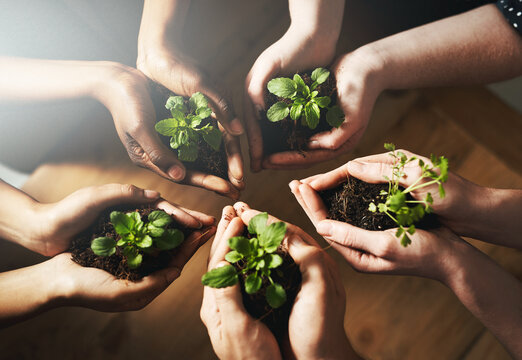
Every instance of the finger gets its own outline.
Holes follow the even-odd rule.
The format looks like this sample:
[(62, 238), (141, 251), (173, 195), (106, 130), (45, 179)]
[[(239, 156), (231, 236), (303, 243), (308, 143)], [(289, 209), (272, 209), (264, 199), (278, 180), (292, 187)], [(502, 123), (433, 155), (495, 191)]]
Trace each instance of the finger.
[(227, 156), (228, 168), (228, 174), (230, 182), (238, 189), (240, 190), (244, 189), (245, 185), (244, 182), (243, 163), (240, 146), (240, 142), (239, 137), (231, 135), (225, 132), (223, 134), (223, 139)]
[(345, 143), (356, 133), (361, 130), (359, 124), (355, 124), (348, 119), (343, 122), (339, 128), (333, 128), (329, 131), (319, 133), (313, 136), (309, 139), (308, 146), (311, 149), (322, 149), (335, 150), (341, 147)]
[(241, 219), (236, 217), (237, 218), (233, 218), (229, 225), (225, 230), (223, 234), (220, 238), (215, 237), (214, 242), (216, 244), (213, 255), (209, 259), (209, 269), (216, 267), (218, 263), (225, 260), (225, 256), (229, 251), (228, 243), (228, 239), (232, 237), (242, 235), (244, 228), (243, 221), (242, 223)]
[(315, 226), (321, 221), (326, 219), (328, 215), (328, 211), (325, 206), (322, 200), (319, 196), (316, 191), (306, 184), (302, 184), (298, 187), (298, 191), (305, 205), (305, 209), (307, 209), (307, 214), (310, 219)]
[(252, 67), (252, 68), (247, 76), (246, 87), (246, 91), (250, 100), (257, 109), (265, 109), (264, 95), (265, 87), (269, 79), (273, 78), (281, 69), (280, 63), (263, 53), (256, 61)]
[[(199, 90), (208, 98), (210, 106), (214, 112), (217, 119), (221, 125), (225, 128), (227, 132), (236, 136), (243, 134), (243, 128), (233, 109), (232, 104), (228, 99), (228, 97), (223, 96), (224, 90), (219, 91), (216, 86), (210, 85), (204, 82), (198, 90)], [(222, 89), (222, 86), (218, 87)]]
[(309, 211), (306, 204), (303, 199), (299, 190), (299, 185), (301, 184), (298, 180), (294, 180), (288, 184), (292, 193), (295, 197), (299, 204), (303, 209), (309, 218), (310, 218)]
[(169, 263), (169, 267), (177, 268), (181, 274), (181, 272), (185, 265), (192, 257), (197, 250), (204, 244), (214, 235), (216, 231), (216, 227), (210, 226), (193, 232), (186, 238), (182, 244), (177, 250), (173, 258)]
[(235, 199), (239, 198), (239, 191), (229, 182), (219, 177), (197, 171), (191, 170), (187, 170), (186, 175), (184, 179), (181, 183), (202, 188), (213, 191), (219, 194)]
[(216, 221), (215, 217), (193, 210), (177, 206), (181, 209), (195, 218), (200, 222), (201, 222), (203, 226), (208, 226), (215, 225)]
[(243, 213), (245, 211), (251, 209), (249, 205), (243, 202), (236, 202), (233, 206), (234, 209), (236, 213), (240, 218)]
[(156, 207), (164, 211), (171, 216), (178, 222), (182, 225), (186, 227), (196, 229), (200, 229), (203, 225), (201, 222), (183, 209), (175, 205), (171, 204), (163, 199), (156, 203)]
[(225, 231), (228, 227), (230, 223), (237, 215), (232, 206), (228, 205), (223, 208), (221, 218), (217, 226), (217, 229), (215, 239), (212, 244), (209, 256), (209, 259), (212, 258), (215, 251), (220, 241), (216, 241), (222, 238)]
[[(222, 315), (222, 321), (238, 321), (237, 317), (246, 315), (240, 291), (239, 284), (235, 284), (235, 285), (222, 288), (211, 288), (215, 301), (219, 311)], [(221, 261), (216, 264), (215, 268), (223, 266), (230, 265), (227, 261)]]
[(391, 262), (375, 256), (369, 253), (341, 245), (331, 241), (331, 246), (342, 255), (345, 260), (356, 270), (362, 272), (389, 272), (393, 271), (393, 265)]
[(255, 109), (247, 93), (245, 92), (243, 100), (243, 117), (245, 122), (247, 137), (249, 145), (250, 161), (250, 166), (253, 172), (257, 172), (261, 170), (261, 164), (263, 153), (263, 143), (260, 126), (259, 125), (261, 109)]
[(372, 254), (380, 253), (386, 246), (389, 241), (390, 233), (382, 231), (372, 231), (361, 229), (350, 224), (332, 220), (321, 220), (316, 227), (317, 232), (327, 240), (332, 241), (340, 245), (351, 248), (368, 252)]
[(345, 164), (329, 172), (319, 175), (309, 182), (302, 180), (303, 183), (306, 183), (316, 191), (321, 191), (334, 188), (341, 184), (346, 182), (349, 176), (348, 171), (346, 164)]

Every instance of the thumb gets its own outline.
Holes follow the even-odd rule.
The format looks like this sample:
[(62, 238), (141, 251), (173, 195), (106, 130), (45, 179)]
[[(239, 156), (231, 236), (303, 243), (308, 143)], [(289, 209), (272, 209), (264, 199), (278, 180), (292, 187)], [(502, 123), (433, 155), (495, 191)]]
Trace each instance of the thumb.
[[(368, 162), (361, 160), (353, 160), (347, 163), (347, 171), (349, 175), (369, 183), (382, 183), (387, 182), (385, 177), (392, 178), (393, 174), (393, 168), (394, 164), (382, 162)], [(412, 184), (415, 180), (419, 178), (421, 174), (421, 168), (414, 162), (406, 165), (403, 169), (404, 175), (398, 179), (401, 186), (406, 187)]]
[(243, 132), (243, 128), (240, 121), (235, 114), (234, 110), (228, 98), (222, 95), (223, 91), (218, 90), (215, 86), (204, 85), (201, 90), (208, 99), (211, 107), (216, 115), (216, 117), (219, 122), (225, 129), (229, 133), (235, 136), (241, 135)]

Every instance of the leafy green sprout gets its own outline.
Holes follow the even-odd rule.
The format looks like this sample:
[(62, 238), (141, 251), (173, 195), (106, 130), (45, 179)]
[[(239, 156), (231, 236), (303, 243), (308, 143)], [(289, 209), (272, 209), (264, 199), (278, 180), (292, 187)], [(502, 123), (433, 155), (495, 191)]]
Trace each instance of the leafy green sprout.
[(142, 253), (152, 253), (157, 250), (163, 251), (173, 249), (180, 245), (184, 239), (184, 235), (179, 229), (167, 229), (167, 227), (173, 220), (171, 216), (161, 210), (154, 210), (148, 216), (148, 221), (143, 221), (138, 211), (126, 213), (115, 211), (111, 212), (110, 216), (110, 220), (116, 232), (119, 236), (119, 240), (108, 237), (99, 237), (94, 239), (91, 243), (91, 248), (94, 253), (99, 256), (112, 256), (116, 251), (116, 247), (121, 247), (124, 256), (126, 257), (129, 268), (134, 269), (139, 267), (142, 262)]
[(214, 151), (219, 151), (222, 138), (222, 134), (218, 127), (208, 124), (201, 126), (202, 121), (206, 119), (211, 115), (212, 111), (208, 104), (208, 100), (202, 93), (198, 92), (192, 95), (186, 105), (185, 100), (182, 96), (171, 96), (167, 101), (165, 107), (171, 112), (172, 118), (165, 119), (158, 122), (155, 126), (156, 131), (162, 135), (170, 137), (170, 147), (178, 151), (178, 158), (183, 161), (191, 162), (196, 160), (198, 156), (198, 142), (201, 137)]
[(270, 284), (266, 289), (265, 296), (268, 304), (273, 308), (278, 308), (286, 302), (286, 292), (281, 285), (273, 281), (271, 275), (283, 262), (283, 258), (275, 253), (279, 247), (286, 234), (286, 224), (282, 222), (277, 222), (267, 225), (268, 213), (261, 213), (251, 219), (248, 226), (249, 233), (256, 236), (250, 239), (243, 236), (238, 236), (228, 239), (228, 245), (232, 250), (226, 254), (225, 259), (230, 263), (244, 262), (244, 268), (238, 272), (233, 265), (227, 265), (213, 269), (202, 276), (202, 284), (215, 288), (221, 288), (235, 285), (239, 280), (239, 274), (248, 274), (244, 283), (246, 293), (253, 294), (260, 290), (265, 278)]
[[(414, 224), (421, 220), (425, 214), (432, 212), (433, 197), (429, 191), (423, 200), (407, 200), (406, 194), (430, 185), (437, 184), (440, 198), (445, 198), (445, 191), (442, 184), (447, 180), (449, 163), (447, 159), (443, 156), (437, 157), (432, 154), (430, 159), (433, 166), (414, 156), (408, 158), (404, 153), (395, 149), (395, 145), (390, 143), (385, 143), (384, 146), (386, 150), (390, 151), (389, 155), (393, 157), (395, 161), (393, 168), (391, 180), (388, 176), (383, 176), (389, 183), (388, 191), (382, 190), (380, 195), (386, 196), (385, 202), (376, 204), (373, 201), (369, 206), (369, 211), (374, 212), (378, 211), (385, 214), (391, 218), (398, 226), (395, 236), (401, 239), (401, 245), (405, 247), (412, 243), (409, 236), (414, 234), (416, 229)], [(399, 180), (405, 175), (404, 170), (405, 165), (418, 159), (418, 164), (422, 171), (421, 176), (405, 189), (401, 190), (399, 186)], [(437, 168), (439, 172), (435, 171)]]
[(282, 98), (291, 100), (291, 104), (281, 101), (274, 104), (268, 109), (267, 114), (268, 119), (272, 122), (277, 122), (287, 118), (290, 114), (290, 118), (296, 122), (300, 119), (303, 126), (307, 126), (311, 129), (315, 129), (320, 121), (321, 109), (327, 109), (326, 120), (332, 127), (338, 128), (344, 121), (344, 114), (340, 107), (336, 105), (330, 107), (331, 100), (329, 96), (318, 97), (317, 86), (323, 83), (328, 79), (330, 72), (323, 68), (316, 68), (311, 75), (312, 82), (311, 86), (306, 85), (300, 75), (294, 74), (293, 79), (281, 77), (270, 80), (267, 86), (269, 91), (273, 94)]

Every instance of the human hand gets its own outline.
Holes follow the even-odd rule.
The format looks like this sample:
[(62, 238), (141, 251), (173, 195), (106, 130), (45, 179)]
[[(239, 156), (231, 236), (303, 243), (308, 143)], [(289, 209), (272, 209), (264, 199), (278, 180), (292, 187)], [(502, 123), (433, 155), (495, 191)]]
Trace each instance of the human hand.
[[(219, 358), (228, 359), (243, 359), (247, 358), (258, 359), (281, 359), (281, 354), (276, 340), (271, 332), (263, 323), (252, 318), (246, 311), (243, 304), (239, 284), (230, 287), (220, 288), (213, 288), (205, 286), (201, 312), (201, 319), (207, 328), (214, 350)], [(229, 264), (225, 260), (225, 255), (229, 251), (227, 240), (232, 237), (242, 234), (245, 225), (231, 206), (226, 206), (223, 210), (222, 218), (218, 225), (215, 238), (210, 251), (208, 270)]]
[(22, 245), (46, 256), (53, 256), (68, 249), (71, 240), (82, 231), (92, 224), (102, 211), (112, 206), (123, 204), (143, 204), (154, 203), (154, 207), (161, 209), (170, 214), (180, 223), (189, 228), (199, 229), (203, 227), (211, 226), (215, 221), (212, 217), (196, 211), (186, 209), (175, 204), (171, 204), (161, 198), (158, 192), (151, 190), (144, 190), (131, 185), (108, 184), (89, 187), (78, 190), (58, 202), (46, 204), (37, 203), (34, 210), (35, 220), (30, 222), (34, 225), (34, 229), (30, 230), (30, 234)]
[[(285, 357), (301, 359), (335, 359), (358, 358), (347, 339), (344, 328), (344, 318), (346, 302), (345, 292), (335, 263), (331, 257), (317, 245), (314, 239), (297, 226), (287, 223), (287, 235), (283, 241), (283, 245), (298, 265), (302, 276), (301, 288), (293, 305), (289, 320), (289, 347), (284, 349)], [(233, 205), (246, 227), (252, 217), (258, 215), (259, 211), (250, 209), (247, 204), (239, 202)], [(281, 220), (269, 215), (269, 223)]]

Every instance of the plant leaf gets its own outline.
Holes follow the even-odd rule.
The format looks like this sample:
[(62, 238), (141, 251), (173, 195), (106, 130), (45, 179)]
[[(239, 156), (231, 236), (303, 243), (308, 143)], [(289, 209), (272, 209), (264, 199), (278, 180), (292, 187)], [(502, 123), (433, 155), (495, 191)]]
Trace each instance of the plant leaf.
[(192, 143), (190, 144), (183, 145), (178, 148), (178, 158), (182, 161), (186, 161), (191, 162), (196, 160), (198, 156), (198, 148), (197, 144)]
[(282, 77), (280, 78), (276, 78), (269, 81), (267, 85), (268, 90), (273, 94), (280, 97), (290, 99), (296, 95), (298, 86), (292, 79)]
[(221, 131), (216, 127), (212, 126), (209, 126), (203, 133), (203, 138), (215, 151), (219, 151), (221, 145), (222, 135)]
[(395, 212), (399, 211), (399, 209), (406, 205), (406, 195), (401, 191), (396, 192), (398, 193), (393, 194), (388, 198), (389, 202), (388, 206), (391, 210)]
[(280, 284), (275, 283), (268, 286), (268, 287), (266, 291), (266, 298), (269, 305), (273, 308), (278, 308), (283, 305), (286, 301), (286, 293), (284, 289)]
[(336, 128), (340, 127), (343, 122), (344, 122), (345, 116), (343, 112), (340, 107), (336, 105), (327, 110), (326, 119), (329, 125)]
[(389, 151), (395, 151), (395, 145), (392, 143), (384, 143), (384, 148)]
[(140, 240), (142, 241), (137, 242), (136, 245), (141, 248), (147, 248), (152, 246), (152, 240), (151, 236), (147, 235), (146, 235)]
[(293, 81), (296, 83), (297, 87), (297, 91), (300, 92), (303, 96), (307, 97), (309, 92), (309, 89), (307, 92), (306, 87), (307, 87), (305, 83), (299, 74), (295, 74), (293, 78)]
[(228, 244), (231, 249), (234, 250), (243, 255), (249, 255), (252, 251), (251, 245), (248, 238), (241, 236), (237, 236), (228, 239)]
[(312, 72), (311, 77), (312, 81), (316, 82), (319, 84), (321, 84), (325, 82), (329, 76), (331, 72), (326, 69), (322, 68), (317, 68)]
[(208, 118), (211, 114), (212, 113), (212, 109), (207, 106), (208, 107), (203, 107), (199, 108), (196, 110), (196, 114), (198, 115), (200, 119), (204, 119)]
[(165, 107), (165, 108), (169, 110), (173, 109), (177, 107), (180, 108), (180, 107), (184, 107), (184, 100), (182, 96), (170, 96), (167, 101)]
[(99, 237), (94, 239), (91, 243), (91, 248), (94, 253), (99, 256), (108, 256), (113, 255), (116, 251), (116, 242), (114, 239), (107, 237)]
[(267, 226), (268, 217), (268, 213), (264, 212), (253, 217), (249, 222), (248, 226), (248, 230), (250, 234), (258, 234), (258, 235), (262, 234), (265, 230)]
[(258, 276), (254, 273), (251, 273), (245, 280), (245, 285), (244, 283), (246, 293), (251, 294), (256, 293), (261, 288), (262, 282), (262, 278)]
[(179, 123), (176, 119), (172, 118), (168, 118), (170, 119), (166, 119), (162, 120), (155, 124), (155, 130), (162, 135), (167, 136), (171, 136), (175, 135), (178, 130)]
[(319, 107), (324, 108), (328, 107), (331, 101), (330, 97), (326, 96), (322, 97), (316, 97), (314, 100), (317, 104)]
[(127, 260), (127, 265), (128, 263), (129, 268), (134, 269), (140, 266), (142, 262), (142, 255), (138, 253), (138, 251), (137, 250), (129, 246), (124, 248), (123, 253)]
[(286, 223), (282, 222), (275, 222), (266, 227), (266, 229), (260, 234), (259, 239), (260, 245), (264, 248), (266, 252), (271, 253), (275, 252), (281, 243), (285, 236), (286, 232)]
[(200, 92), (196, 92), (191, 96), (189, 100), (189, 104), (191, 111), (196, 112), (198, 108), (203, 108), (208, 107), (208, 101), (206, 97)]
[(148, 219), (151, 224), (156, 227), (164, 227), (168, 225), (173, 221), (172, 217), (162, 210), (154, 210), (156, 211), (152, 211), (148, 216)]
[(161, 237), (154, 239), (155, 245), (158, 249), (163, 250), (169, 250), (175, 248), (181, 244), (184, 240), (184, 234), (180, 230), (176, 229), (166, 229), (164, 233)]
[(283, 262), (283, 258), (279, 255), (277, 254), (269, 254), (268, 265), (269, 268), (276, 268), (280, 266)]
[(113, 211), (110, 215), (110, 220), (116, 232), (121, 235), (129, 234), (134, 227), (135, 223), (134, 219), (121, 212), (117, 211)]
[(164, 234), (165, 230), (165, 229), (161, 227), (157, 227), (149, 223), (147, 227), (148, 232), (150, 236), (155, 237), (160, 237)]
[(240, 253), (234, 250), (229, 252), (225, 255), (225, 260), (229, 262), (230, 263), (234, 263), (242, 259), (244, 257)]
[(226, 265), (211, 270), (202, 276), (201, 280), (203, 285), (215, 288), (221, 288), (235, 285), (239, 281), (237, 273), (233, 265)]
[(317, 126), (319, 122), (320, 115), (320, 111), (319, 107), (314, 103), (310, 102), (306, 104), (305, 109), (305, 114), (306, 122), (309, 128), (314, 130)]
[(300, 119), (302, 114), (302, 111), (304, 107), (303, 105), (294, 103), (291, 108), (290, 111), (290, 116), (293, 121)]
[(267, 118), (272, 122), (276, 122), (280, 121), (284, 119), (288, 116), (290, 111), (288, 105), (285, 103), (280, 101), (274, 104), (268, 109), (267, 114)]

